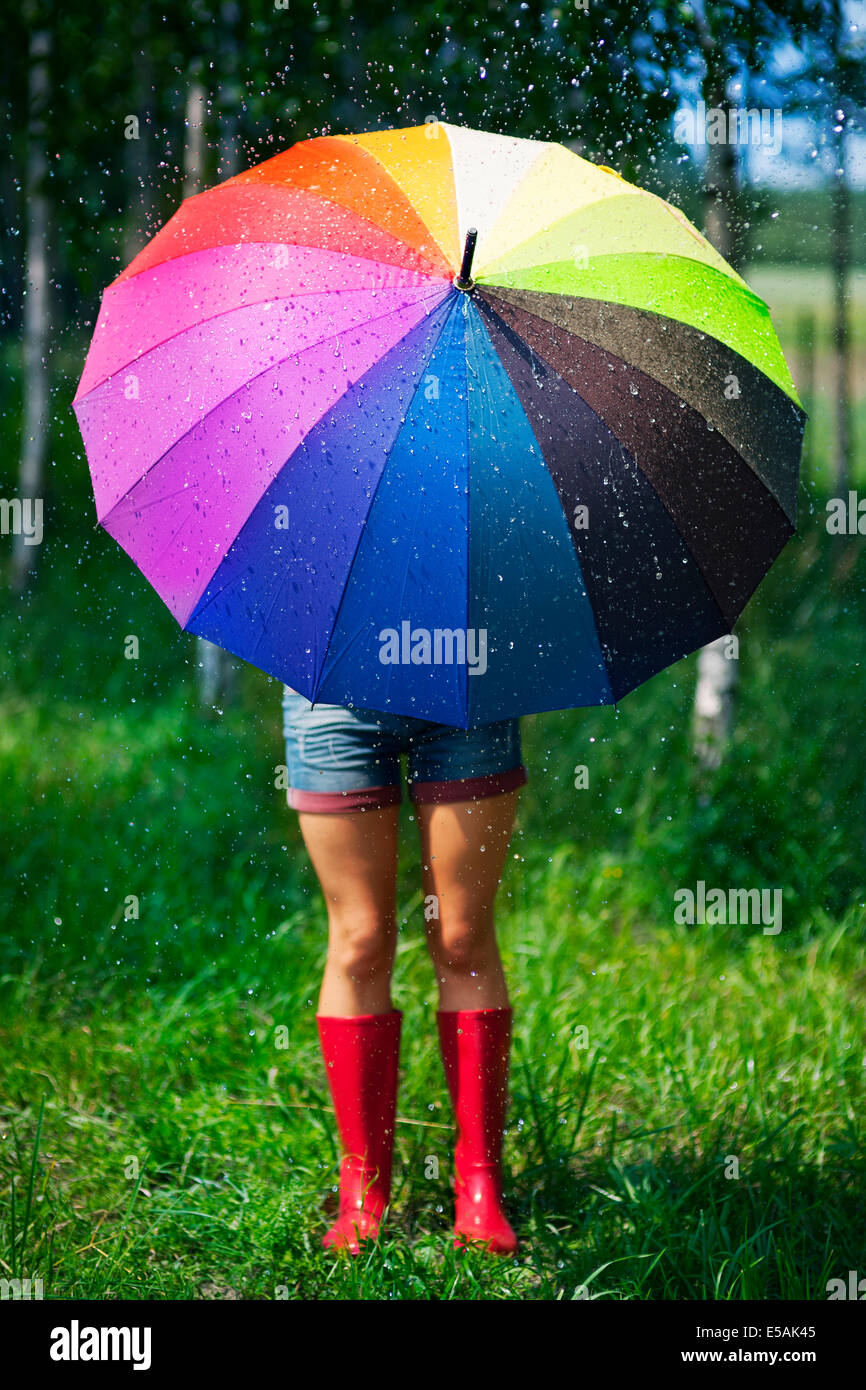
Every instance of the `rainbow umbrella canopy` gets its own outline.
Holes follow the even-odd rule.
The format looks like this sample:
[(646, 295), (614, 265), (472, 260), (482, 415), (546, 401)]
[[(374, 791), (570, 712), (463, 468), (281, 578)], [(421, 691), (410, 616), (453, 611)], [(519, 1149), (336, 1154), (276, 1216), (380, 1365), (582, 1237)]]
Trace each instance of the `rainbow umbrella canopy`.
[(793, 530), (804, 416), (765, 305), (676, 208), (560, 146), (431, 122), (422, 127), (310, 139), (185, 202), (105, 293), (74, 406), (90, 463), (98, 520), (133, 559), (180, 623), (316, 700), (406, 714), (464, 727), (541, 710), (609, 703), (700, 646), (728, 631)]

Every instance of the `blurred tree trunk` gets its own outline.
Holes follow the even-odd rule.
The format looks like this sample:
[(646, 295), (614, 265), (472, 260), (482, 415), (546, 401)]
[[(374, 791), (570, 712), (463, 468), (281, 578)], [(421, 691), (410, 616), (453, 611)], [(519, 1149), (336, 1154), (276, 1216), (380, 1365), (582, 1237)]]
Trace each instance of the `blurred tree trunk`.
[[(704, 770), (714, 769), (722, 763), (731, 733), (738, 673), (736, 660), (726, 656), (726, 640), (723, 636), (703, 648), (698, 658), (697, 681), (692, 719), (693, 751)], [(734, 143), (727, 139), (720, 143), (708, 143), (705, 171), (705, 236), (724, 258), (735, 266), (739, 258), (735, 224), (738, 194), (737, 159)], [(728, 86), (732, 76), (722, 43), (702, 24), (700, 33), (705, 62), (705, 71), (702, 94), (707, 109), (724, 111), (726, 128), (730, 133)]]
[[(34, 507), (42, 488), (50, 401), (47, 357), (50, 322), (48, 251), (49, 212), (47, 186), (46, 119), (50, 97), (51, 83), (49, 66), (52, 44), (50, 29), (38, 26), (36, 5), (29, 2), (24, 13), (29, 25), (28, 132), (25, 183), (26, 244), (25, 249), (25, 298), (23, 332), (24, 366), (24, 412), (22, 449), (19, 468), (19, 495), (23, 506), (27, 498)], [(14, 592), (22, 592), (35, 569), (40, 545), (28, 544), (23, 528), (14, 535), (10, 583)]]
[(833, 115), (833, 138), (832, 147), (834, 158), (832, 205), (831, 263), (834, 300), (833, 344), (834, 348), (834, 385), (836, 428), (834, 469), (837, 494), (842, 497), (849, 489), (851, 472), (851, 389), (849, 311), (849, 282), (851, 262), (851, 203), (846, 164), (847, 144), (846, 138), (847, 114), (846, 110), (837, 110)]
[[(208, 93), (196, 72), (190, 78), (187, 89), (185, 115), (185, 136), (183, 166), (184, 173), (183, 188), (184, 197), (192, 196), (204, 188), (207, 149), (206, 130)], [(232, 696), (234, 683), (230, 660), (227, 653), (204, 637), (199, 636), (195, 638), (198, 699), (201, 708), (211, 710), (221, 698), (228, 699)]]
[(185, 133), (183, 155), (183, 198), (192, 196), (202, 190), (205, 181), (206, 149), (207, 91), (198, 74), (200, 63), (192, 66), (186, 92), (184, 127)]
[(138, 126), (133, 133), (125, 131), (124, 160), (125, 185), (127, 192), (127, 212), (124, 234), (124, 265), (128, 265), (149, 240), (152, 233), (154, 203), (153, 188), (152, 124), (154, 91), (153, 66), (151, 51), (150, 15), (147, 6), (142, 6), (133, 12), (133, 37), (135, 45), (132, 110), (128, 114), (135, 117)]
[[(796, 331), (799, 384), (799, 393), (805, 410), (812, 416), (815, 406), (815, 366), (817, 327), (817, 319), (814, 309), (809, 309), (798, 314)], [(802, 466), (805, 477), (811, 480), (812, 450), (811, 446), (812, 434), (807, 423), (803, 441)]]
[(240, 13), (236, 0), (223, 0), (221, 8), (221, 25), (219, 37), (219, 93), (218, 106), (219, 124), (218, 147), (218, 177), (221, 181), (229, 178), (241, 171), (241, 156), (239, 126), (239, 116), (242, 94), (238, 79), (239, 57), (238, 27), (240, 20)]

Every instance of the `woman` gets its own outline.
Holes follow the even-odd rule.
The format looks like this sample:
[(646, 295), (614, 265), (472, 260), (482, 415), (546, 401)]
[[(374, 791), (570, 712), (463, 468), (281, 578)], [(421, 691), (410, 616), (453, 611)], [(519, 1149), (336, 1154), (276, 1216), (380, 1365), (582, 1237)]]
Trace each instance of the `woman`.
[(421, 837), (427, 939), (439, 989), (438, 1032), (445, 1073), (456, 1117), (454, 1245), (477, 1242), (494, 1253), (513, 1253), (517, 1242), (502, 1205), (501, 1149), (505, 1115), (512, 1012), (495, 935), (494, 903), (513, 826), (518, 789), (528, 778), (521, 757), (519, 721), (513, 719), (464, 731), (410, 717), (317, 704), (285, 686), (283, 700), (290, 804), (299, 814), (301, 832), (323, 892), (329, 916), (328, 956), (318, 1004), (317, 1026), (342, 1146), (339, 1213), (322, 1244), (357, 1254), (364, 1240), (376, 1237), (389, 1198), (402, 1014), (392, 1006), (390, 988), (396, 941), (396, 886), (401, 753), (408, 753), (408, 782)]

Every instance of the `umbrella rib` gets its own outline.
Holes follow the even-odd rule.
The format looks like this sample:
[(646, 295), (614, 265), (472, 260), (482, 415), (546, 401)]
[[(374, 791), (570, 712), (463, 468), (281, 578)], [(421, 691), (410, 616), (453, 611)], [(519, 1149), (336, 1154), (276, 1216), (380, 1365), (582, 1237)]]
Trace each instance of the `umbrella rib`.
[[(598, 626), (597, 616), (590, 597), (583, 566), (565, 511), (561, 510), (565, 521), (573, 554), (584, 589), (595, 633), (598, 649), (604, 668), (611, 703), (615, 703), (612, 678)], [(555, 488), (555, 484), (542, 448), (511, 377), (506, 364), (502, 362), (503, 368), (522, 411), (528, 428), (534, 440), (540, 458)], [(488, 303), (488, 311), (492, 313), (499, 323), (506, 337), (516, 340), (518, 336), (512, 329)], [(478, 320), (486, 335), (492, 351), (502, 360), (479, 312)], [(540, 356), (527, 342), (526, 347), (532, 356)], [(557, 490), (556, 496), (562, 509), (562, 500)], [(564, 383), (572, 390), (569, 383)]]
[[(93, 384), (84, 395), (75, 399), (74, 404), (85, 402), (96, 390), (121, 372), (127, 371), (135, 364), (140, 364), (153, 352), (205, 324), (210, 324), (230, 315), (258, 305), (282, 304), (295, 299), (302, 299), (315, 293), (320, 296), (329, 295), (339, 299), (349, 295), (374, 293), (380, 290), (393, 289), (402, 291), (424, 288), (423, 283), (414, 285), (378, 286), (357, 286), (324, 291), (320, 289), (298, 290), (278, 295), (270, 295), (229, 306), (207, 315), (151, 344)], [(440, 292), (449, 287), (450, 283), (443, 277), (431, 292)], [(179, 257), (161, 264), (153, 269), (158, 270), (163, 265), (172, 266)], [(420, 280), (435, 280), (433, 276), (422, 276)], [(282, 243), (254, 243), (258, 245), (279, 245)], [(369, 261), (370, 265), (387, 264), (382, 262)], [(120, 287), (128, 282), (116, 282)]]
[[(292, 188), (343, 212), (348, 212), (361, 223), (368, 227), (373, 228), (392, 238), (399, 246), (407, 248), (422, 261), (429, 264), (433, 273), (432, 261), (416, 246), (399, 236), (381, 223), (363, 215), (357, 209), (328, 196), (320, 191), (292, 184)], [(398, 191), (404, 203), (418, 218), (442, 256), (443, 260), (448, 263), (449, 258), (406, 194), (393, 179), (378, 159), (365, 149), (380, 166)], [(237, 175), (225, 183), (233, 183), (235, 179), (241, 179), (243, 175)], [(280, 184), (271, 184), (272, 187), (280, 187)], [(226, 185), (216, 185), (221, 188)]]
[[(365, 153), (375, 161), (386, 177), (394, 186), (418, 219), (439, 251), (446, 263), (451, 264), (451, 258), (448, 252), (438, 239), (417, 207), (412, 201), (405, 189), (399, 184), (380, 157), (369, 146), (361, 146)], [(456, 206), (457, 195), (452, 152), (451, 165), (451, 176)], [(397, 238), (404, 245), (411, 247), (411, 243), (404, 242)]]
[[(202, 190), (183, 199), (173, 215), (147, 246), (138, 254), (126, 269), (112, 282), (112, 286), (126, 280), (130, 280), (154, 266), (146, 266), (141, 270), (128, 274), (131, 267), (161, 233), (167, 230), (174, 218), (178, 217), (182, 209), (200, 199), (213, 199), (227, 188), (239, 185), (248, 188), (252, 187), (248, 180), (245, 184), (243, 172), (215, 185), (211, 188)], [(379, 224), (350, 207), (311, 189), (307, 189), (294, 185), (290, 185), (291, 190), (296, 193), (301, 193), (306, 197), (314, 200), (330, 208), (336, 208), (343, 213), (347, 213), (364, 226), (384, 233), (392, 239), (397, 246), (409, 248), (421, 260), (426, 262), (426, 259), (417, 249)], [(218, 246), (229, 246), (239, 243), (231, 241), (213, 243)], [(285, 242), (277, 244), (308, 246), (308, 243)], [(270, 188), (280, 189), (281, 185), (269, 183)], [(170, 256), (165, 258), (166, 261), (181, 258)], [(398, 262), (381, 262), (385, 264), (391, 264), (398, 265)], [(330, 249), (310, 246), (310, 249)], [(447, 263), (448, 257), (443, 253), (443, 258)], [(432, 265), (430, 273), (434, 273)], [(193, 253), (183, 252), (184, 255)], [(240, 244), (249, 244), (245, 242)], [(156, 262), (160, 264), (165, 262)]]
[[(187, 619), (187, 624), (188, 624), (193, 613), (195, 613), (197, 620), (205, 611), (213, 603), (228, 589), (237, 582), (237, 577), (231, 577), (223, 584), (212, 593), (207, 602), (200, 607), (198, 605), (198, 601), (194, 604), (189, 617)], [(363, 535), (364, 526), (359, 527), (359, 537), (350, 563), (346, 572), (346, 579), (344, 583), (339, 602), (338, 603), (331, 628), (331, 633), (335, 629), (339, 616), (340, 611), (342, 607), (343, 598), (346, 590), (353, 566), (354, 566), (355, 560)], [(375, 500), (376, 494), (383, 475), (387, 466), (387, 457), (386, 461), (373, 492), (364, 520), (364, 525), (366, 525), (366, 520), (369, 515)], [(442, 327), (431, 345), (430, 352), (425, 360), (428, 361), (430, 356), (435, 348), (436, 342), (437, 344), (447, 321), (448, 316), (446, 313)], [(279, 471), (280, 473), (284, 469), (297, 451), (297, 448), (302, 447), (304, 441), (301, 441), (284, 462)], [(249, 518), (246, 519), (231, 543), (232, 546), (236, 544)], [(406, 417), (405, 416), (397, 432), (397, 437), (398, 437), (401, 429)], [(213, 578), (213, 573), (207, 582), (206, 580), (205, 588), (208, 586)], [(414, 400), (415, 391), (407, 408), (407, 416), (409, 408), (411, 408), (411, 400)], [(330, 403), (325, 414), (326, 414), (334, 407)], [(419, 386), (416, 388), (416, 392), (421, 389), (423, 382), (419, 382)], [(319, 678), (318, 676), (313, 690), (315, 691)], [(362, 380), (367, 373), (366, 372), (357, 380)], [(215, 574), (219, 568), (219, 564), (213, 572)], [(368, 371), (373, 369), (371, 366)], [(277, 474), (272, 482), (275, 481)], [(358, 384), (355, 381), (353, 385)], [(218, 563), (222, 564), (223, 560)], [(326, 652), (327, 650), (327, 642), (326, 644)], [(249, 514), (252, 515), (252, 510)], [(398, 342), (403, 340), (401, 338)], [(409, 330), (410, 333), (413, 330)], [(397, 344), (394, 345), (396, 348)], [(226, 554), (228, 554), (227, 550)], [(223, 559), (225, 559), (224, 555)], [(287, 574), (286, 578), (288, 578)]]
[[(544, 362), (547, 369), (562, 383), (564, 387), (575, 395), (591, 413), (603, 429), (611, 435), (640, 474), (670, 519), (687, 553), (694, 564), (703, 584), (723, 623), (728, 621), (700, 563), (683, 533), (675, 516), (648, 475), (641, 466), (637, 456), (624, 444), (615, 431), (593, 407), (575, 386), (567, 380), (539, 349), (527, 344), (529, 352)], [(517, 337), (515, 332), (491, 307), (491, 311), (499, 321), (502, 330), (508, 337)], [(639, 371), (613, 353), (608, 353), (628, 370)], [(737, 457), (741, 457), (728, 441), (730, 447)], [(769, 489), (765, 489), (769, 497), (775, 502)], [(748, 467), (746, 460), (742, 459), (744, 466)]]
[[(499, 262), (500, 268), (490, 274), (509, 273), (507, 269), (503, 271), (502, 262), (513, 257), (533, 243), (553, 234), (560, 225), (578, 214), (588, 213), (625, 198), (643, 197), (657, 200), (670, 212), (672, 221), (695, 238), (701, 247), (708, 246), (720, 263), (712, 262), (716, 269), (753, 294), (746, 282), (690, 223), (679, 219), (666, 201), (650, 191), (639, 186), (627, 184), (628, 191), (593, 198), (588, 202), (575, 205), (567, 212), (529, 235), (495, 259), (493, 263)], [(496, 283), (480, 268), (478, 278), (486, 283)], [(682, 259), (698, 261), (702, 264), (711, 264), (696, 256)], [(609, 254), (635, 255), (634, 250), (620, 253), (600, 253)], [(653, 254), (653, 247), (648, 247), (642, 254)], [(665, 251), (657, 254), (670, 254)]]
[(194, 508), (191, 504), (169, 535), (164, 543), (152, 557), (154, 561), (159, 560), (173, 544), (182, 530), (186, 527), (194, 512)]
[[(290, 577), (290, 571), (287, 565), (280, 577), (267, 612), (262, 619), (262, 629), (256, 638), (251, 651), (251, 656), (256, 655), (260, 645), (267, 634), (269, 621), (279, 598)], [(236, 577), (223, 587), (222, 592), (236, 582)]]
[[(615, 437), (641, 474), (660, 504), (668, 514), (675, 529), (686, 551), (694, 563), (711, 597), (719, 610), (723, 622), (729, 622), (728, 616), (721, 607), (721, 603), (716, 596), (705, 569), (680, 525), (674, 512), (660, 492), (653, 480), (642, 466), (638, 455), (625, 445), (611, 425), (606, 423), (581, 394), (580, 398), (598, 419)], [(727, 446), (733, 455), (756, 480), (764, 490), (768, 502), (779, 514), (790, 531), (791, 536), (796, 533), (796, 529), (790, 521), (771, 489), (767, 486), (736, 447), (726, 436), (722, 435)], [(602, 351), (621, 364), (626, 371), (643, 375), (649, 375), (605, 347)], [(571, 386), (541, 352), (540, 354), (549, 367), (567, 386)], [(648, 378), (664, 390), (670, 392), (670, 388), (652, 376)], [(688, 411), (700, 417), (700, 413), (693, 405), (687, 405)], [(731, 627), (736, 623), (739, 613), (730, 622)]]
[[(676, 388), (646, 361), (639, 363), (630, 362), (606, 342), (603, 333), (597, 337), (585, 336), (557, 317), (543, 315), (510, 298), (510, 289), (506, 287), (485, 287), (481, 298), (502, 318), (496, 303), (503, 303), (510, 308), (517, 308), (542, 326), (552, 325), (591, 349), (596, 348), (626, 364), (629, 370), (640, 372), (663, 390), (684, 401), (688, 407), (703, 418), (708, 418), (693, 397), (693, 393), (676, 377)], [(802, 435), (802, 423), (807, 417), (801, 407), (791, 400), (777, 383), (752, 362), (712, 335), (706, 335), (722, 352), (740, 360), (748, 371), (758, 374), (766, 388), (780, 398), (801, 423), (799, 434)], [(645, 317), (664, 326), (667, 322), (687, 332), (698, 334), (703, 331), (654, 311), (617, 303), (577, 296), (571, 302), (574, 307), (580, 304), (603, 308), (607, 306), (616, 311)], [(761, 473), (762, 459), (750, 459), (733, 439), (725, 423), (716, 418), (712, 423), (734, 452), (769, 493), (778, 501), (774, 489)], [(551, 300), (562, 299), (556, 294), (538, 291)], [(782, 512), (787, 514), (781, 501)]]
[[(782, 368), (790, 386), (790, 390), (772, 375), (772, 371), (738, 348), (727, 338), (686, 318), (678, 317), (648, 304), (636, 304), (629, 299), (602, 298), (597, 294), (580, 293), (580, 285), (574, 290), (542, 290), (530, 287), (531, 292), (548, 294), (559, 299), (584, 299), (594, 303), (608, 303), (624, 308), (643, 311), (691, 328), (744, 357), (750, 364), (776, 384), (794, 405), (802, 409), (790, 371), (773, 327), (769, 307), (745, 282), (739, 283), (716, 268), (697, 259), (661, 251), (606, 253), (600, 259), (622, 262), (633, 260), (636, 255), (676, 262), (690, 268), (693, 275), (699, 271), (724, 282), (726, 291), (744, 301), (752, 311), (764, 311), (766, 318), (757, 341), (762, 351), (771, 358), (777, 358), (776, 369)], [(526, 288), (489, 281), (481, 277), (478, 284), (493, 291)], [(573, 262), (565, 259), (548, 263), (553, 267), (567, 266), (573, 269)], [(529, 267), (530, 272), (540, 267)]]
[[(468, 325), (464, 325), (464, 344), (466, 367), (466, 424), (467, 458), (466, 511), (466, 601), (465, 605), (466, 625), (466, 643), (468, 652), (468, 633), (470, 613), (471, 579), (471, 538), (470, 534), (471, 520), (472, 435), (471, 428)], [(464, 687), (463, 695), (467, 725), (469, 721), (469, 688), (468, 665), (465, 665), (462, 676)], [(480, 320), (480, 316), (476, 308), (475, 317)]]
[[(333, 634), (336, 631), (346, 595), (366, 528), (367, 522), (372, 512), (380, 486), (387, 470), (391, 455), (414, 404), (415, 399), (424, 382), (420, 380), (407, 405), (406, 411), (391, 448), (387, 455), (375, 487), (362, 525), (359, 529), (358, 537), (351, 561), (346, 571), (346, 577), (336, 609), (329, 636), (325, 648), (322, 665), (327, 661), (328, 651)], [(445, 314), (442, 325), (430, 347), (424, 362), (429, 362), (439, 343), (453, 311)], [(313, 694), (310, 698), (314, 703), (322, 678), (322, 669), (320, 668), (313, 686)], [(392, 672), (388, 671), (389, 680)]]
[[(308, 343), (300, 352), (287, 354), (247, 379), (239, 386), (215, 403), (187, 429), (156, 459), (134, 481), (99, 520), (99, 524), (103, 525), (119, 506), (130, 497), (135, 488), (208, 418), (250, 385), (293, 358), (300, 359), (309, 351), (320, 346), (332, 336), (339, 340), (340, 333), (331, 335), (325, 334), (314, 342)], [(403, 309), (390, 309), (385, 314), (371, 316), (343, 332), (356, 331), (403, 311)], [(435, 295), (443, 296), (449, 292), (450, 286), (444, 290), (438, 289), (422, 296), (418, 304)], [(311, 430), (318, 423), (318, 419), (310, 425)], [(327, 409), (331, 408), (335, 402), (329, 402)]]

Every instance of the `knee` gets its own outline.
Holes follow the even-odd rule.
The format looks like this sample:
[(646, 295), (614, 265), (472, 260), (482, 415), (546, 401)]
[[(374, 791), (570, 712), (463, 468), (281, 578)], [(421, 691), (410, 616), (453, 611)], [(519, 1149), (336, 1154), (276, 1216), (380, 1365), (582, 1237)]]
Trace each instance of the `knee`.
[(492, 937), (489, 923), (460, 918), (435, 923), (436, 930), (428, 934), (428, 945), (435, 967), (454, 973), (471, 975), (484, 966), (488, 957)]
[(354, 981), (367, 981), (390, 971), (394, 950), (393, 923), (374, 911), (332, 915), (330, 925), (329, 957), (340, 971)]

